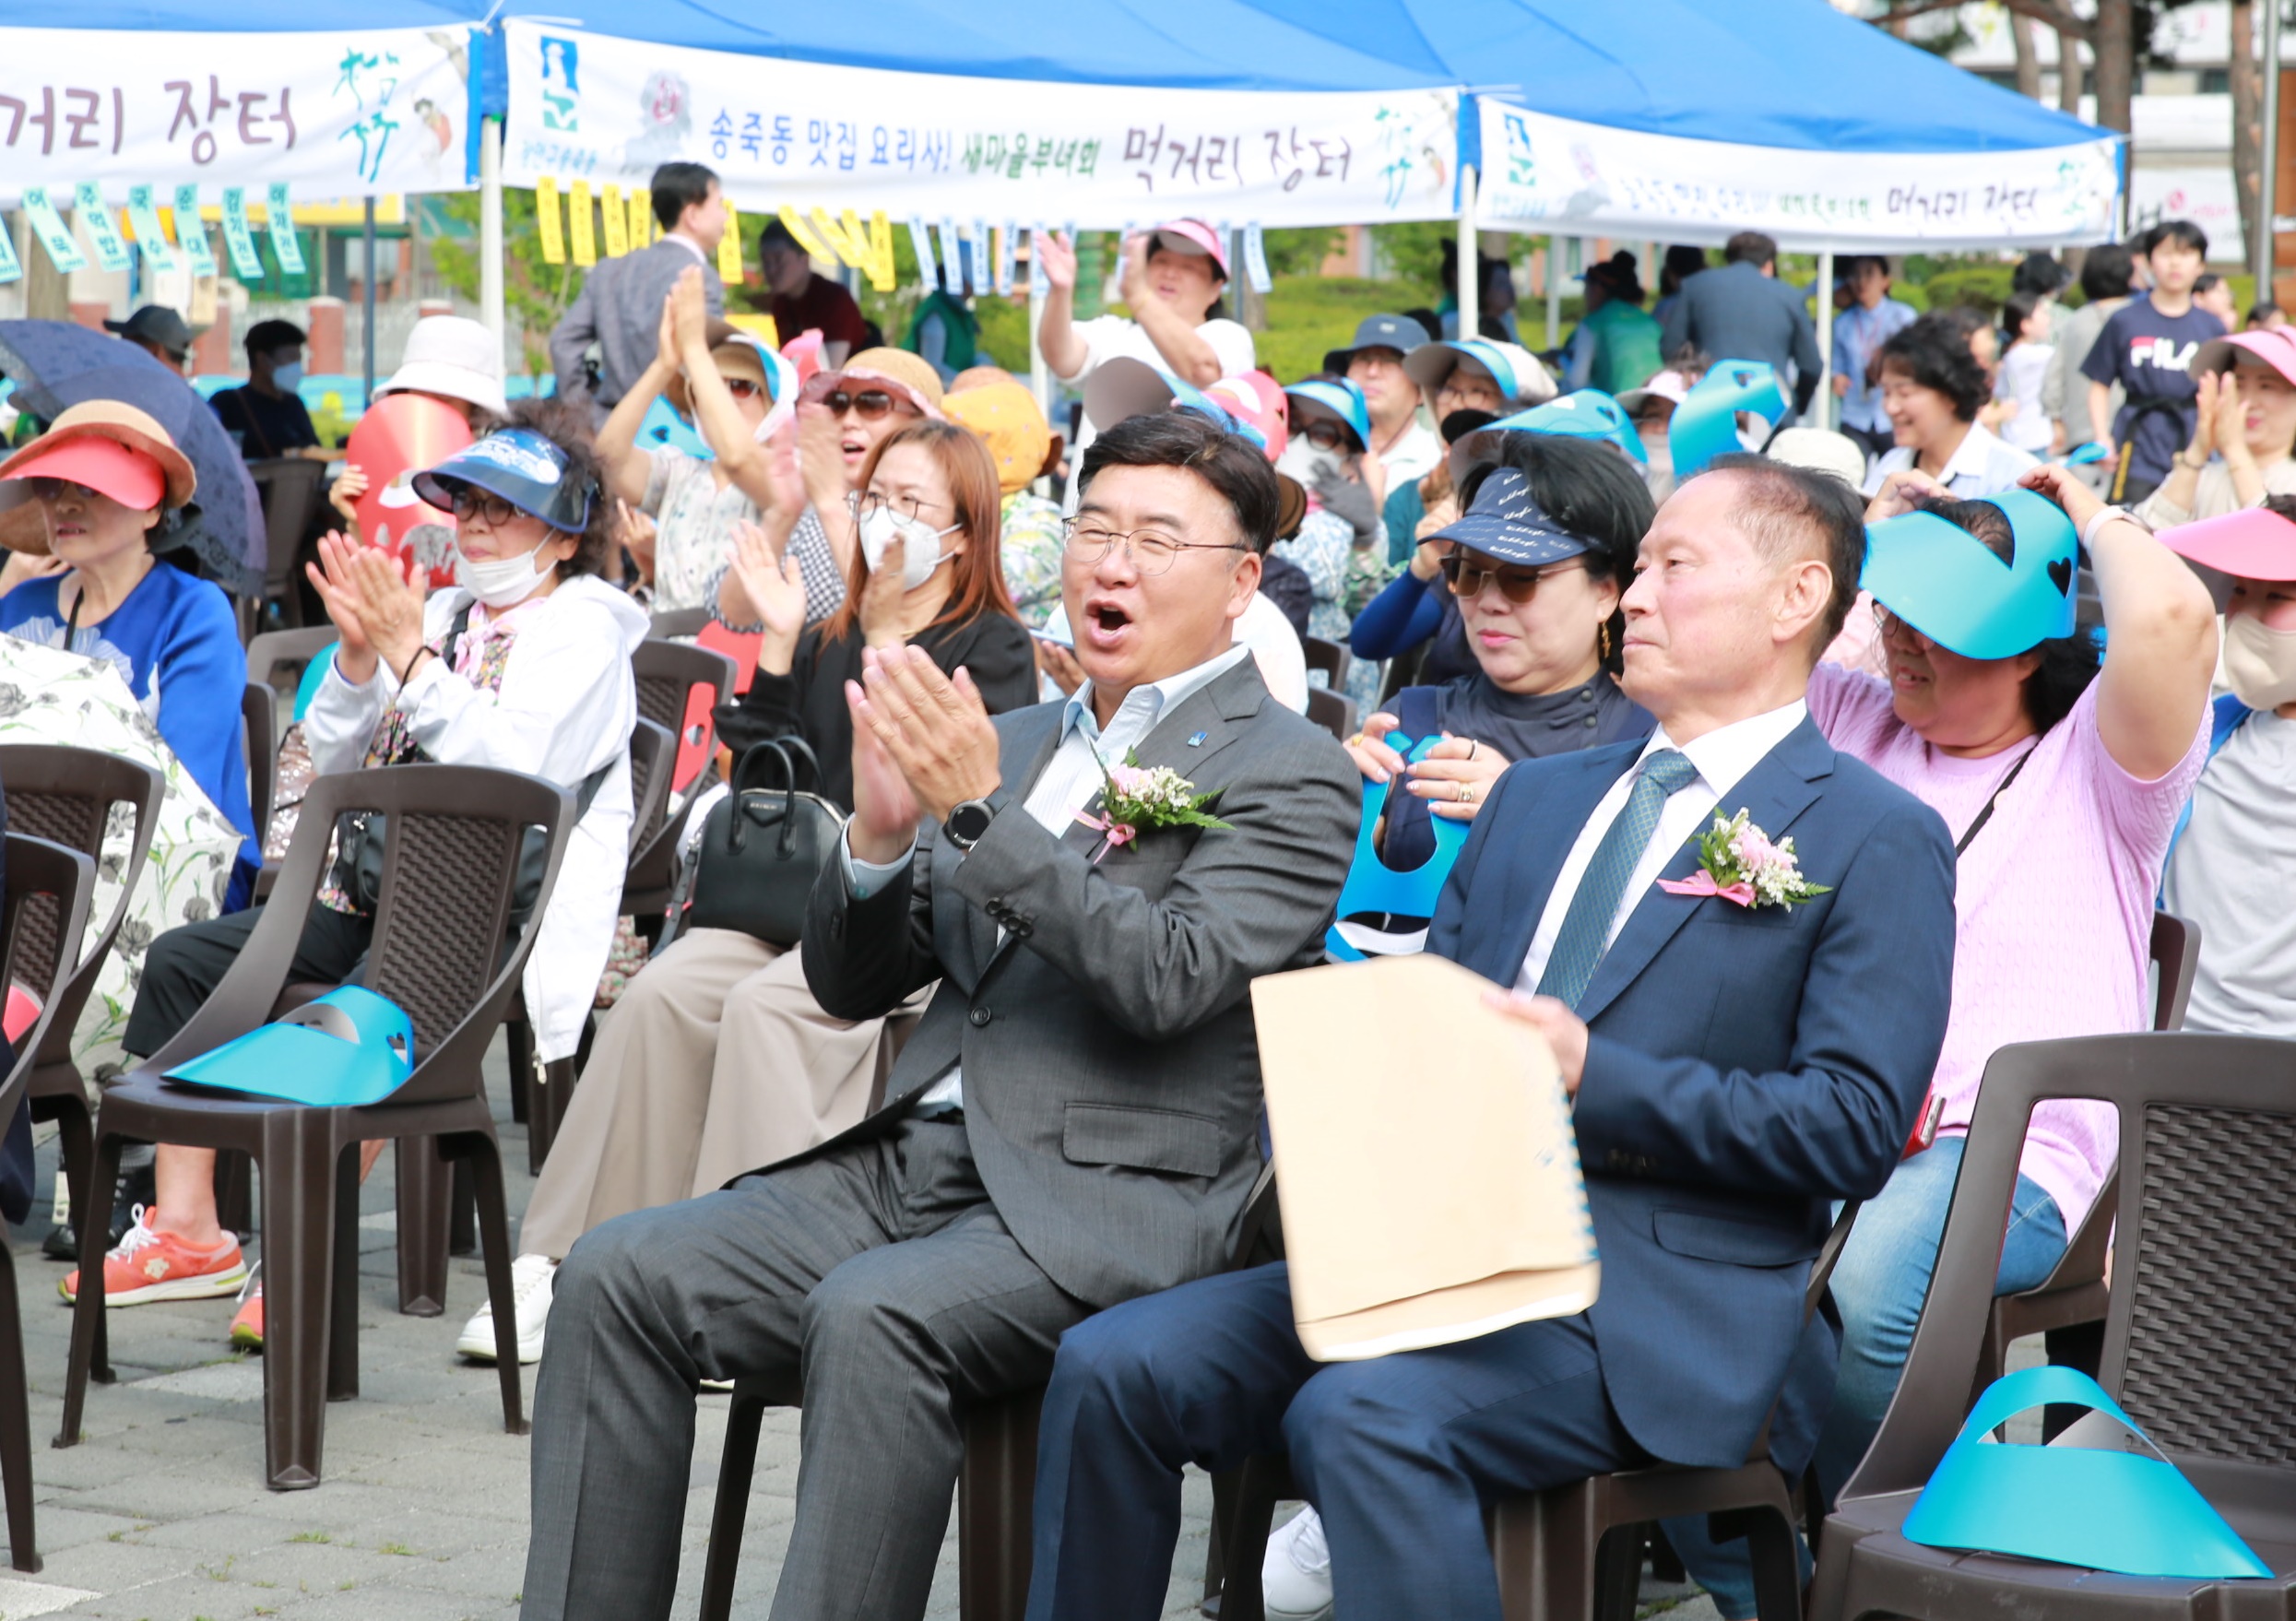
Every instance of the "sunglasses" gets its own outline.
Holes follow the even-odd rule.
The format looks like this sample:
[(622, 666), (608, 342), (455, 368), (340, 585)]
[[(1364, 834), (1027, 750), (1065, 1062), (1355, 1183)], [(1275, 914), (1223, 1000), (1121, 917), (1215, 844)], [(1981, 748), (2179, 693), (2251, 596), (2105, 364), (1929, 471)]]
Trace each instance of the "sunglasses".
[(763, 385), (749, 378), (735, 376), (723, 379), (728, 393), (736, 399), (744, 399), (755, 397), (769, 397)]
[(839, 387), (823, 396), (822, 403), (834, 415), (841, 417), (850, 412), (858, 415), (864, 420), (881, 420), (894, 410), (899, 403), (894, 396), (885, 390), (872, 389), (855, 393)]
[(1496, 586), (1509, 603), (1522, 605), (1533, 599), (1542, 581), (1584, 565), (1574, 562), (1542, 570), (1511, 568), (1493, 565), (1454, 555), (1442, 559), (1439, 567), (1452, 592), (1462, 602), (1471, 602), (1481, 595), (1486, 586)]
[(85, 501), (96, 498), (100, 492), (86, 485), (71, 480), (50, 476), (31, 476), (23, 480), (34, 499), (41, 501), (55, 501), (70, 496)]

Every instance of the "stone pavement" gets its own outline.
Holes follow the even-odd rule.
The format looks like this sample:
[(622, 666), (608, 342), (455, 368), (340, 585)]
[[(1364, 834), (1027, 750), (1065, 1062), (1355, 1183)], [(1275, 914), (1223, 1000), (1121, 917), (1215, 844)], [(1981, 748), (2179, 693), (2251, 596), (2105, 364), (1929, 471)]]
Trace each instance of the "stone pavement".
[[(59, 1427), (70, 1314), (54, 1291), (66, 1268), (39, 1256), (56, 1157), (53, 1142), (41, 1147), (38, 1213), (12, 1245), (24, 1307), (42, 1569), (34, 1576), (0, 1568), (0, 1621), (53, 1615), (136, 1621), (231, 1621), (270, 1615), (288, 1621), (450, 1621), (515, 1616), (523, 1578), (528, 1512), (527, 1438), (503, 1434), (494, 1371), (456, 1357), (452, 1342), (487, 1291), (477, 1257), (455, 1260), (445, 1317), (424, 1320), (396, 1312), (391, 1156), (386, 1154), (361, 1194), (361, 1399), (327, 1407), (323, 1484), (306, 1492), (271, 1493), (262, 1485), (261, 1363), (228, 1347), (229, 1301), (160, 1304), (111, 1313), (111, 1346), (119, 1384), (90, 1387), (81, 1445), (58, 1451), (46, 1444)], [(762, 1617), (767, 1610), (792, 1509), (798, 1451), (797, 1414), (768, 1414), (752, 1493), (735, 1615)], [(675, 1615), (695, 1615), (724, 1426), (725, 1398), (702, 1397)], [(1191, 1479), (1171, 1615), (1195, 1614), (1210, 1508), (1208, 1483)], [(524, 1128), (512, 1123), (500, 1041), (487, 1063), (515, 1223), (529, 1192)], [(958, 1613), (953, 1511), (929, 1612), (938, 1619)], [(524, 1378), (530, 1413), (535, 1368)]]

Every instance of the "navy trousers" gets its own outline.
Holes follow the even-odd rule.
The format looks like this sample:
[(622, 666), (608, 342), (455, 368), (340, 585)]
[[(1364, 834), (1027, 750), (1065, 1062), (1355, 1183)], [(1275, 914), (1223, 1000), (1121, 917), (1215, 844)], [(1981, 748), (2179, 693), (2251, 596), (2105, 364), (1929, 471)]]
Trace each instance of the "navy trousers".
[(1482, 1521), (1483, 1502), (1649, 1462), (1615, 1416), (1604, 1391), (1592, 1331), (1583, 1317), (1527, 1323), (1458, 1344), (1355, 1363), (1316, 1364), (1301, 1347), (1293, 1326), (1286, 1266), (1281, 1263), (1206, 1279), (1096, 1313), (1063, 1335), (1041, 1418), (1029, 1621), (1150, 1621), (1162, 1614), (1180, 1520), (1181, 1468), (1191, 1461), (1217, 1473), (1257, 1453), (1288, 1449), (1296, 1480), (1323, 1516), (1332, 1558), (1337, 1621), (1387, 1621), (1421, 1615), (1456, 1621), (1501, 1621), (1500, 1599)]

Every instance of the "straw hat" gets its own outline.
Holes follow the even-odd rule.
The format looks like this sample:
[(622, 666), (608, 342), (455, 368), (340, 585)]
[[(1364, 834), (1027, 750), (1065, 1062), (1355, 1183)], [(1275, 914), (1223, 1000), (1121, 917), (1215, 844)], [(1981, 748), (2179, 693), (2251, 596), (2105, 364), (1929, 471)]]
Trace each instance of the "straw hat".
[[(160, 424), (142, 410), (116, 400), (94, 400), (68, 408), (43, 434), (0, 463), (0, 506), (14, 506), (30, 499), (22, 479), (52, 476), (81, 484), (138, 511), (181, 508), (192, 500), (197, 486), (193, 467)], [(0, 528), (0, 545), (43, 556), (50, 550), (44, 527), (10, 524)]]
[(437, 315), (420, 318), (408, 332), (399, 368), (376, 390), (378, 396), (398, 391), (415, 391), (466, 402), (499, 418), (508, 414), (500, 343), (483, 324), (467, 317)]
[(927, 417), (941, 418), (942, 383), (931, 365), (918, 355), (888, 347), (868, 349), (851, 356), (835, 375), (848, 378), (858, 375), (894, 385), (906, 394)]
[(1032, 392), (1015, 381), (1006, 380), (945, 394), (942, 403), (948, 419), (973, 431), (987, 445), (997, 468), (1000, 491), (1007, 496), (1022, 489), (1044, 472), (1054, 442), (1048, 424)]

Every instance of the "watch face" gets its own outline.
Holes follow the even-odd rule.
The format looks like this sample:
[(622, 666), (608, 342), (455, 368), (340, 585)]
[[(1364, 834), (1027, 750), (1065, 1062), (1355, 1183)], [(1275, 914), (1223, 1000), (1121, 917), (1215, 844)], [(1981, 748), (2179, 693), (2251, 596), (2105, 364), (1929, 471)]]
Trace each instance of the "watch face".
[(947, 819), (947, 828), (953, 837), (968, 846), (984, 834), (990, 822), (992, 813), (989, 807), (984, 803), (972, 800), (954, 807)]

